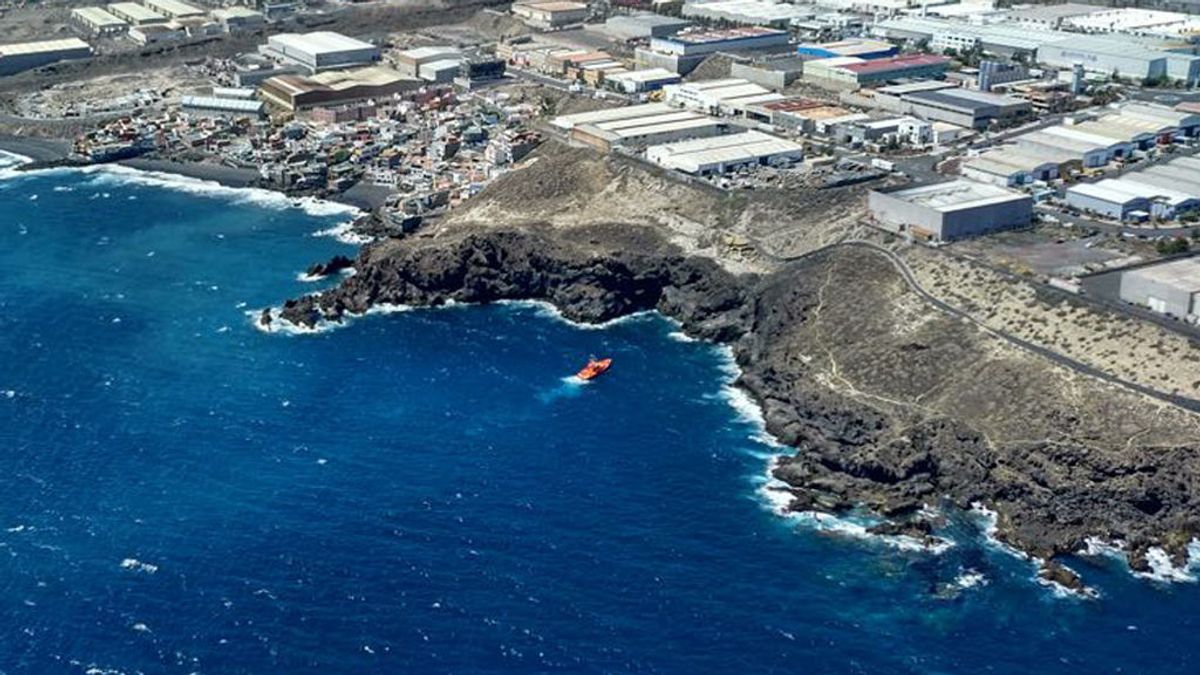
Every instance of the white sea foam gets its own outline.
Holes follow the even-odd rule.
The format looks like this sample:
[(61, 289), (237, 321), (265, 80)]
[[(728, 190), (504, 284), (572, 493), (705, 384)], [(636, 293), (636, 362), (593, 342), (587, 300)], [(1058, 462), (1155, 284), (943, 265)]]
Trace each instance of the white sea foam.
[(987, 585), (990, 582), (984, 574), (976, 570), (970, 568), (963, 571), (952, 583), (953, 587), (964, 590)]
[(297, 280), (301, 282), (307, 283), (311, 283), (319, 281), (325, 277), (323, 275), (319, 275), (309, 274), (305, 272), (297, 273)]
[(38, 194), (33, 194), (29, 196), (29, 201), (34, 201), (38, 200), (39, 196)]
[(126, 558), (120, 562), (120, 568), (137, 572), (149, 574), (153, 574), (158, 571), (158, 566), (153, 564), (144, 562), (134, 558)]
[(692, 337), (681, 331), (672, 331), (666, 336), (670, 339), (678, 342), (689, 343), (699, 342), (697, 338)]
[(212, 181), (165, 172), (141, 170), (114, 164), (104, 164), (73, 169), (88, 174), (96, 174), (91, 183), (100, 186), (116, 184), (160, 187), (205, 197), (231, 198), (237, 203), (251, 204), (274, 209), (299, 208), (316, 217), (339, 215), (357, 216), (362, 212), (353, 206), (311, 197), (293, 198), (278, 192), (261, 188), (231, 187)]
[(75, 188), (68, 186), (55, 186), (52, 191), (59, 192), (73, 192)]
[(971, 504), (970, 512), (976, 515), (982, 522), (982, 529), (986, 543), (991, 547), (1023, 560), (1029, 560), (1032, 558), (1028, 554), (1013, 547), (999, 540), (997, 536), (998, 528), (998, 514), (978, 501)]
[(353, 219), (351, 219), (329, 228), (324, 229), (313, 232), (311, 236), (320, 237), (331, 237), (342, 243), (349, 245), (360, 246), (373, 241), (373, 237), (356, 233), (353, 229)]
[(261, 332), (272, 334), (295, 335), (310, 335), (329, 332), (344, 326), (345, 322), (341, 323), (322, 319), (314, 326), (310, 327), (293, 323), (278, 316), (279, 308), (270, 308), (273, 319), (269, 325), (264, 326), (260, 320), (262, 310), (252, 310), (244, 312), (254, 327)]
[(540, 300), (524, 299), (522, 300), (498, 300), (494, 304), (501, 305), (534, 308), (540, 316), (563, 322), (576, 328), (587, 330), (604, 330), (627, 322), (631, 322), (643, 319), (654, 313), (650, 310), (635, 312), (598, 323), (587, 323), (574, 321), (564, 316), (560, 309), (548, 301)]
[(772, 472), (779, 462), (778, 457), (768, 460), (767, 479), (757, 490), (767, 508), (777, 515), (787, 518), (806, 529), (884, 545), (904, 551), (940, 554), (955, 546), (952, 541), (936, 537), (929, 542), (905, 535), (880, 535), (867, 531), (874, 523), (859, 518), (838, 516), (812, 511), (791, 511), (789, 507), (794, 499), (786, 483), (773, 477)]

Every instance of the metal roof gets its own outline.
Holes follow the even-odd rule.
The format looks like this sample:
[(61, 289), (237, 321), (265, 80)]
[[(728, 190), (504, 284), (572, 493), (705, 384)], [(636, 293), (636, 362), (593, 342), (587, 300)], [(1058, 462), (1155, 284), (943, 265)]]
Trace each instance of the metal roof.
[(700, 114), (690, 111), (682, 110), (667, 114), (599, 122), (594, 123), (593, 126), (608, 131), (617, 131), (623, 129), (649, 125), (681, 121), (702, 118)]
[(990, 205), (1029, 199), (1026, 195), (989, 184), (960, 179), (952, 181), (909, 188), (889, 193), (889, 196), (920, 206), (944, 213)]
[(662, 155), (660, 161), (683, 166), (696, 171), (707, 165), (741, 163), (785, 153), (792, 154), (802, 153), (804, 147), (791, 141), (756, 131), (749, 131), (744, 133), (690, 140), (657, 146), (648, 150), (648, 155), (653, 154)]
[(181, 105), (185, 107), (189, 107), (236, 112), (261, 112), (264, 106), (263, 101), (224, 98), (209, 96), (182, 96)]
[(146, 6), (175, 17), (184, 17), (205, 15), (204, 11), (196, 7), (177, 0), (142, 0)]
[(126, 22), (100, 7), (85, 7), (72, 10), (72, 14), (80, 17), (85, 21), (99, 27), (126, 25)]
[(676, 109), (664, 103), (650, 103), (564, 115), (554, 118), (551, 123), (560, 128), (569, 129), (579, 125), (596, 123), (605, 121), (659, 115), (670, 112), (675, 112)]
[(130, 17), (133, 21), (144, 22), (165, 21), (166, 17), (161, 14), (139, 4), (134, 2), (116, 2), (108, 5), (109, 11), (115, 11)]
[(312, 54), (322, 54), (353, 50), (370, 49), (374, 47), (372, 44), (334, 32), (326, 31), (319, 31), (302, 34), (292, 33), (279, 34), (270, 37), (269, 41), (278, 43), (290, 48)]
[(82, 49), (90, 49), (89, 44), (78, 38), (67, 38), (63, 39), (0, 45), (0, 57), (6, 57)]
[(662, 68), (652, 68), (648, 69), (632, 71), (609, 76), (608, 79), (621, 81), (640, 82), (649, 82), (667, 79), (675, 80), (679, 80), (680, 76), (676, 73)]
[(1200, 292), (1200, 258), (1191, 257), (1132, 270), (1125, 273), (1193, 293)]

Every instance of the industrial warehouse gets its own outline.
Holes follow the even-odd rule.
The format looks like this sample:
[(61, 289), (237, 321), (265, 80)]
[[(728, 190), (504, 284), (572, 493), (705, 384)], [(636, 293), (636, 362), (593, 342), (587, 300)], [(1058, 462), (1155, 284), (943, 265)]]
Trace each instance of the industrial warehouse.
[(800, 144), (756, 131), (682, 141), (648, 147), (645, 158), (659, 165), (693, 175), (719, 174), (747, 166), (788, 164), (803, 159), (803, 148)]
[[(1012, 144), (999, 147), (962, 163), (962, 173), (969, 178), (1001, 186), (1018, 187), (1039, 180), (1050, 180), (1063, 177), (1074, 171), (1101, 167), (1112, 161), (1128, 159), (1133, 153), (1184, 138), (1200, 137), (1200, 115), (1175, 110), (1148, 103), (1128, 103), (1098, 118), (1069, 125), (1056, 125), (1015, 137)], [(1131, 212), (1144, 211), (1145, 201), (1130, 200), (1137, 192), (1121, 188), (1119, 183), (1110, 183), (1114, 202), (1107, 204), (1095, 201), (1097, 194), (1094, 187), (1075, 186), (1074, 198), (1081, 206), (1110, 217), (1122, 219)], [(1068, 203), (1073, 198), (1069, 190)]]
[(651, 103), (639, 105), (561, 116), (554, 119), (552, 125), (566, 131), (570, 139), (608, 152), (617, 147), (633, 148), (667, 143), (686, 139), (717, 136), (726, 131), (727, 125), (709, 116), (696, 112), (678, 109), (662, 103)]
[(1120, 221), (1143, 221), (1153, 218), (1169, 220), (1188, 213), (1200, 213), (1200, 159), (1192, 157), (1178, 157), (1165, 164), (1126, 174), (1120, 177), (1072, 186), (1066, 192), (1067, 205), (1084, 212)]
[(64, 60), (86, 58), (92, 56), (92, 49), (87, 43), (77, 38), (68, 38), (56, 40), (0, 45), (0, 76), (13, 74)]
[(869, 195), (870, 210), (877, 223), (892, 231), (908, 234), (917, 239), (933, 241), (949, 241), (1004, 230), (1028, 226), (1032, 218), (1032, 198), (1024, 194), (989, 185), (966, 180), (956, 180), (947, 182), (888, 190), (874, 190)]
[(1120, 278), (1119, 295), (1121, 300), (1144, 307), (1161, 314), (1167, 314), (1195, 322), (1200, 315), (1200, 258), (1192, 257), (1131, 269), (1122, 273)]
[(401, 93), (416, 90), (425, 85), (425, 81), (403, 77), (395, 71), (382, 67), (375, 66), (345, 71), (330, 71), (307, 77), (295, 75), (283, 75), (270, 78), (264, 81), (259, 89), (260, 97), (266, 102), (289, 112), (295, 112), (319, 106), (329, 106), (344, 105), (361, 101), (385, 99)]
[(380, 48), (369, 43), (332, 32), (324, 31), (304, 34), (287, 33), (269, 36), (264, 53), (280, 61), (296, 65), (305, 69), (311, 74), (324, 70), (366, 65), (378, 60), (381, 56)]

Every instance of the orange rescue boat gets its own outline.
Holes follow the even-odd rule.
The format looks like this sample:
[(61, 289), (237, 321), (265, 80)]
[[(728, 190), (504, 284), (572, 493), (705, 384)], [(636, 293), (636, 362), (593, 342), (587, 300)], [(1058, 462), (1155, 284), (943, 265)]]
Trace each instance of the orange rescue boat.
[(598, 359), (591, 358), (586, 366), (579, 371), (576, 376), (580, 379), (586, 381), (594, 379), (608, 370), (613, 362), (611, 358)]

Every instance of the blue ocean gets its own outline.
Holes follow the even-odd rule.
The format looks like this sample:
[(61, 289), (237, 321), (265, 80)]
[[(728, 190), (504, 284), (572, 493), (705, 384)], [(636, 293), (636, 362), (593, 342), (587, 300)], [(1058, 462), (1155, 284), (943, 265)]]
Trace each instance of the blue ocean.
[[(853, 522), (821, 524), (780, 517), (763, 494), (767, 463), (778, 450), (763, 438), (752, 408), (729, 387), (732, 366), (720, 348), (684, 339), (667, 320), (644, 314), (595, 329), (571, 325), (544, 308), (524, 304), (379, 313), (315, 335), (268, 334), (254, 327), (253, 312), (337, 280), (309, 283), (298, 278), (308, 264), (354, 248), (321, 233), (347, 221), (343, 209), (126, 171), (53, 171), (0, 178), (0, 673), (378, 673), (609, 672), (668, 673), (1194, 673), (1200, 670), (1200, 588), (1133, 578), (1119, 562), (1102, 558), (1070, 561), (1101, 594), (1097, 600), (1064, 597), (1034, 581), (1033, 566), (987, 541), (980, 517), (951, 513), (948, 550), (936, 554), (857, 536)], [(612, 372), (586, 386), (568, 378), (592, 353), (615, 358)]]

